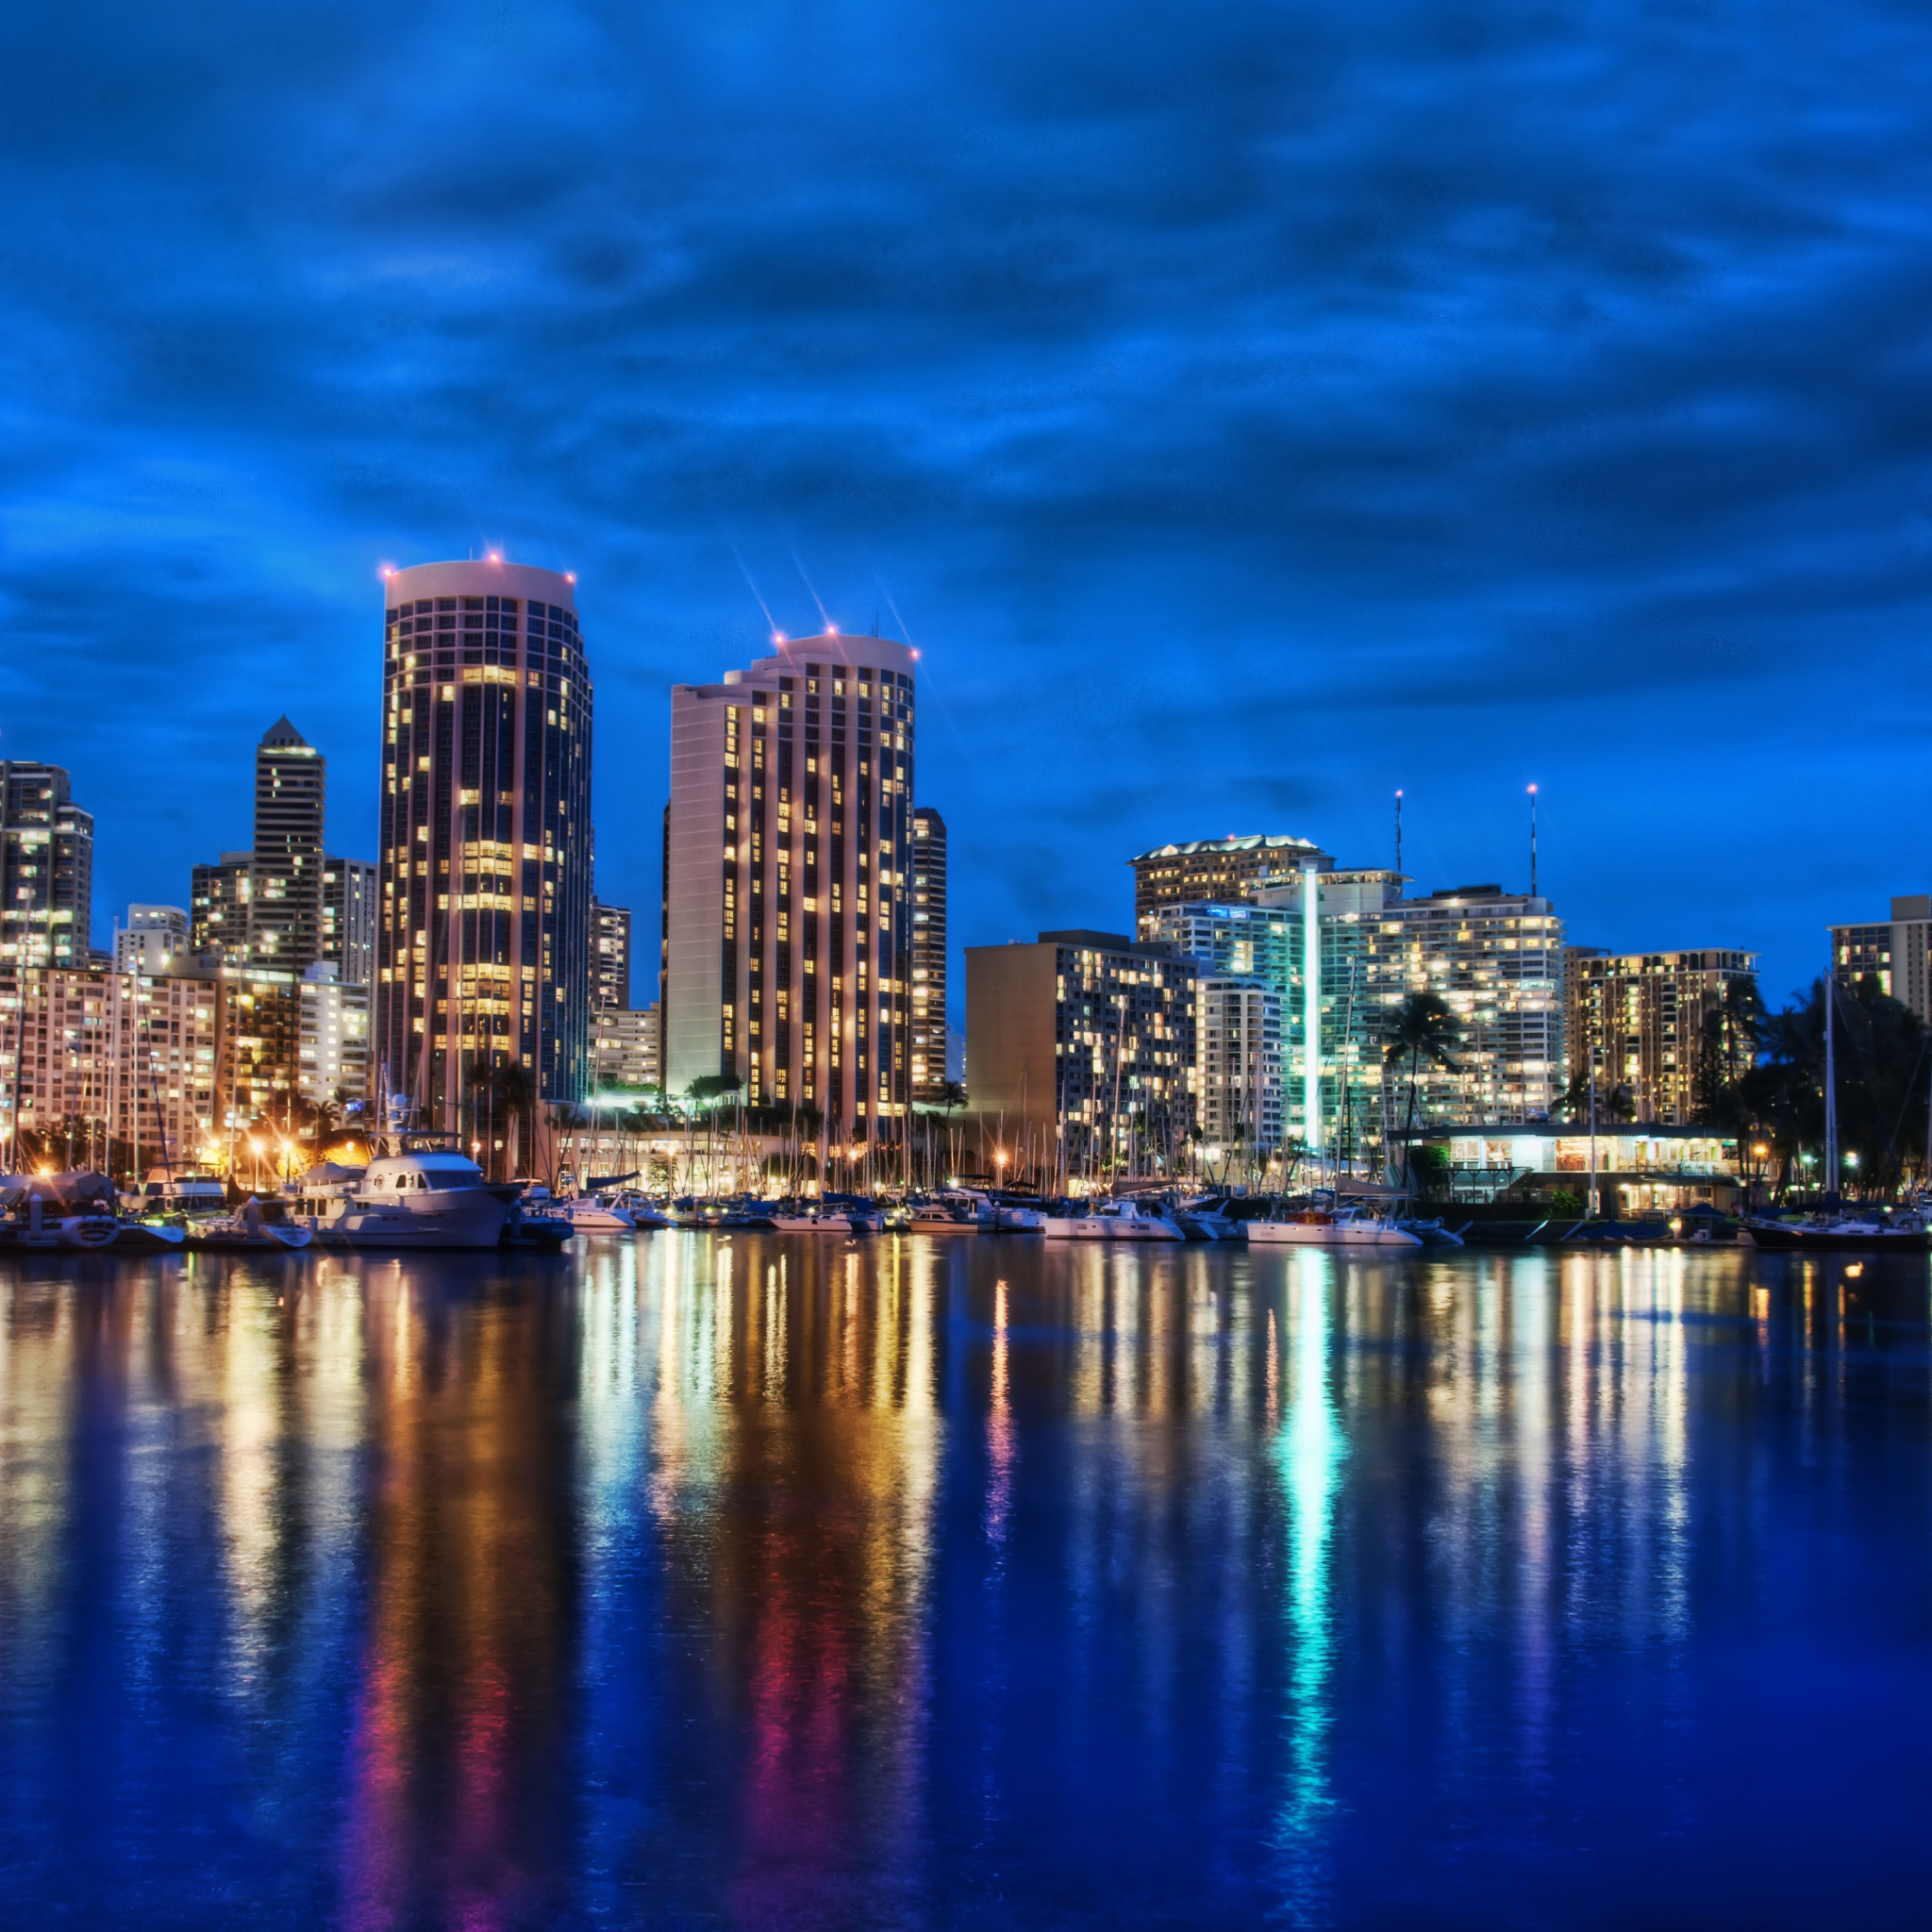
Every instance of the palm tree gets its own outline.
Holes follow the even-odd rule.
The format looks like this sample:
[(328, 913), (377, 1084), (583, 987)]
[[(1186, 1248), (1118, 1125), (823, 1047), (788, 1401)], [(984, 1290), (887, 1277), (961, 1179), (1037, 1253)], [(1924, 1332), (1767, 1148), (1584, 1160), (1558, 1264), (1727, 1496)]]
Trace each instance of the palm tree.
[(1452, 1010), (1440, 995), (1432, 991), (1412, 992), (1381, 1028), (1384, 1065), (1399, 1065), (1405, 1055), (1408, 1062), (1408, 1091), (1404, 1134), (1405, 1169), (1409, 1169), (1408, 1151), (1413, 1131), (1419, 1073), (1424, 1062), (1452, 1074), (1461, 1071), (1454, 1054), (1459, 1043), (1459, 1032)]
[[(1626, 1083), (1599, 1088), (1595, 1094), (1596, 1118), (1603, 1121), (1633, 1121), (1636, 1117), (1636, 1104), (1632, 1091)], [(1591, 1070), (1585, 1068), (1573, 1075), (1557, 1110), (1574, 1121), (1588, 1120), (1591, 1109)]]

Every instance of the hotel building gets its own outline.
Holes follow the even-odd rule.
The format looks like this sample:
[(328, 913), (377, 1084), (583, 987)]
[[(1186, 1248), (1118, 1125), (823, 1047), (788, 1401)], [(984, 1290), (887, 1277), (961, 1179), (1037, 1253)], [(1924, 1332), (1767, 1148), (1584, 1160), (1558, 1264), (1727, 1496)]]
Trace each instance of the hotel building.
[(914, 762), (914, 652), (876, 637), (831, 634), (780, 642), (774, 654), (711, 685), (675, 685), (672, 694), (672, 787), (666, 834), (664, 940), (664, 1082), (677, 1095), (700, 1078), (737, 1080), (745, 1101), (761, 1106), (805, 1103), (821, 1112), (832, 1139), (868, 1144), (899, 1139), (910, 1103), (910, 975), (913, 963), (911, 795)]
[(593, 1010), (593, 1087), (598, 1094), (615, 1091), (638, 1094), (660, 1086), (658, 1050), (660, 1014), (655, 1003), (646, 1009), (602, 1008)]
[(1724, 1012), (1732, 987), (1755, 982), (1757, 956), (1740, 951), (1710, 950), (1613, 956), (1595, 948), (1567, 948), (1567, 1058), (1572, 1073), (1595, 1071), (1600, 1097), (1627, 1087), (1641, 1123), (1688, 1126), (1696, 1117), (1698, 1062), (1707, 1018)]
[(994, 1169), (1008, 1175), (1025, 1172), (1049, 1186), (1124, 1173), (1170, 1172), (1186, 1160), (1192, 1103), (1189, 1083), (1195, 1061), (1195, 961), (1124, 935), (1073, 930), (1041, 933), (1036, 942), (965, 949), (972, 1107)]
[(591, 835), (590, 819), (592, 696), (570, 576), (494, 559), (420, 565), (387, 578), (378, 920), (372, 1054), (376, 1087), (410, 1096), (424, 1124), (454, 1130), (466, 1116), (477, 1074), (514, 1062), (526, 1068), (543, 1100), (575, 1103), (588, 1096), (591, 1076)]
[(325, 761), (283, 715), (264, 735), (257, 747), (252, 877), (247, 925), (247, 956), (250, 965), (299, 974), (322, 955)]
[(93, 829), (92, 816), (72, 803), (70, 774), (62, 768), (30, 761), (0, 760), (0, 973), (22, 966), (83, 967), (89, 962)]
[(1334, 860), (1308, 841), (1286, 835), (1248, 835), (1169, 844), (1129, 860), (1135, 872), (1135, 908), (1137, 927), (1143, 927), (1148, 915), (1166, 904), (1192, 902), (1240, 903), (1255, 899), (1261, 889), (1294, 883), (1307, 864), (1327, 871)]
[(946, 1084), (947, 965), (947, 835), (943, 819), (935, 808), (915, 808), (911, 819), (910, 1092), (914, 1105), (941, 1106)]
[(1932, 984), (1928, 984), (1928, 945), (1932, 945), (1932, 895), (1893, 896), (1890, 922), (1830, 927), (1833, 967), (1848, 983), (1855, 983), (1868, 974), (1876, 978), (1882, 991), (1910, 1008), (1922, 1022), (1932, 1025)]

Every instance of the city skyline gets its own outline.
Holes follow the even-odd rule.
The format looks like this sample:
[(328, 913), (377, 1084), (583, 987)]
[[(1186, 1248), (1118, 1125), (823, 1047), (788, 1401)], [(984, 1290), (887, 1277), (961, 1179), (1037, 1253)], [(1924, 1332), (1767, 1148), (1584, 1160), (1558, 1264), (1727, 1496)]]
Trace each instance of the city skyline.
[[(881, 627), (920, 642), (930, 709), (921, 780), (956, 832), (954, 935), (974, 944), (1065, 922), (1119, 924), (1125, 856), (1163, 841), (1274, 828), (1316, 839), (1352, 866), (1391, 862), (1390, 797), (1407, 791), (1411, 869), (1435, 885), (1526, 883), (1522, 789), (1544, 786), (1543, 884), (1581, 941), (1634, 950), (1751, 945), (1775, 998), (1824, 965), (1827, 926), (1923, 889), (1909, 772), (1928, 705), (1907, 641), (1932, 617), (1932, 542), (1917, 454), (1916, 228), (1925, 57), (1888, 13), (1855, 7), (1819, 40), (1798, 21), (1728, 24), (1676, 48), (1629, 24), (1504, 21), (1459, 39), (1400, 8), (1385, 31), (1237, 4), (1204, 20), (1141, 17), (1124, 36), (1078, 11), (969, 30), (858, 12), (834, 26), (761, 23), (721, 53), (706, 29), (554, 11), (495, 23), (452, 69), (415, 23), (344, 14), (318, 59), (217, 6), (110, 43), (83, 19), (36, 14), (10, 43), (13, 73), (93, 75), (86, 102), (16, 101), (0, 157), (35, 252), (4, 294), (18, 463), (0, 485), (8, 682), (0, 756), (63, 762), (102, 820), (129, 824), (155, 769), (197, 774), (140, 813), (144, 844), (103, 852), (99, 904), (149, 900), (248, 805), (221, 751), (283, 708), (333, 758), (343, 850), (374, 851), (377, 567), (487, 550), (579, 575), (600, 651), (602, 722), (635, 756), (635, 789), (599, 780), (601, 888), (620, 904), (654, 905), (667, 757), (660, 706), (691, 665), (746, 661), (771, 630)], [(1720, 75), (1766, 60), (1793, 77), (1787, 145)], [(1816, 702), (1830, 665), (1885, 667), (1884, 708)], [(1014, 67), (988, 59), (979, 33), (1012, 33)]]

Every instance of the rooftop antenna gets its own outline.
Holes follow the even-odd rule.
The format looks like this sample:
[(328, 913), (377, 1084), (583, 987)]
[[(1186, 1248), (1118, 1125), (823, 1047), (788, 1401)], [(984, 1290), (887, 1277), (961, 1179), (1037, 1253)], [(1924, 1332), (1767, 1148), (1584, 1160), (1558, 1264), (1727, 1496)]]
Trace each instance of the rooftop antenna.
[(1394, 869), (1398, 876), (1402, 871), (1402, 818), (1403, 791), (1399, 787), (1394, 793)]
[(1538, 786), (1532, 783), (1527, 788), (1530, 809), (1530, 875), (1529, 895), (1533, 900), (1537, 895), (1538, 847), (1537, 837), (1537, 801)]

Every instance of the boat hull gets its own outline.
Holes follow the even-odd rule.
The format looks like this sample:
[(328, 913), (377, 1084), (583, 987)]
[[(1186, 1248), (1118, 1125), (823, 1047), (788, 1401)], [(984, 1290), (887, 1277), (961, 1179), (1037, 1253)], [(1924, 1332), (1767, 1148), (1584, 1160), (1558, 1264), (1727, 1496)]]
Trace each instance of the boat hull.
[(1861, 1230), (1854, 1228), (1823, 1228), (1747, 1223), (1742, 1232), (1756, 1247), (1772, 1252), (1811, 1252), (1874, 1255), (1891, 1254), (1911, 1255), (1932, 1253), (1932, 1232), (1919, 1231)]
[(400, 1200), (365, 1204), (353, 1199), (343, 1214), (316, 1227), (316, 1240), (325, 1247), (381, 1251), (425, 1249), (490, 1249), (499, 1246), (511, 1204), (488, 1188), (416, 1191)]
[(1253, 1222), (1246, 1224), (1250, 1246), (1274, 1245), (1331, 1248), (1378, 1248), (1393, 1250), (1417, 1250), (1424, 1244), (1420, 1238), (1402, 1229), (1375, 1224), (1327, 1224), (1317, 1223), (1274, 1223)]
[(1083, 1218), (1074, 1219), (1049, 1218), (1041, 1230), (1048, 1241), (1087, 1241), (1115, 1242), (1166, 1243), (1184, 1242), (1186, 1238), (1178, 1226), (1153, 1221), (1119, 1221)]

